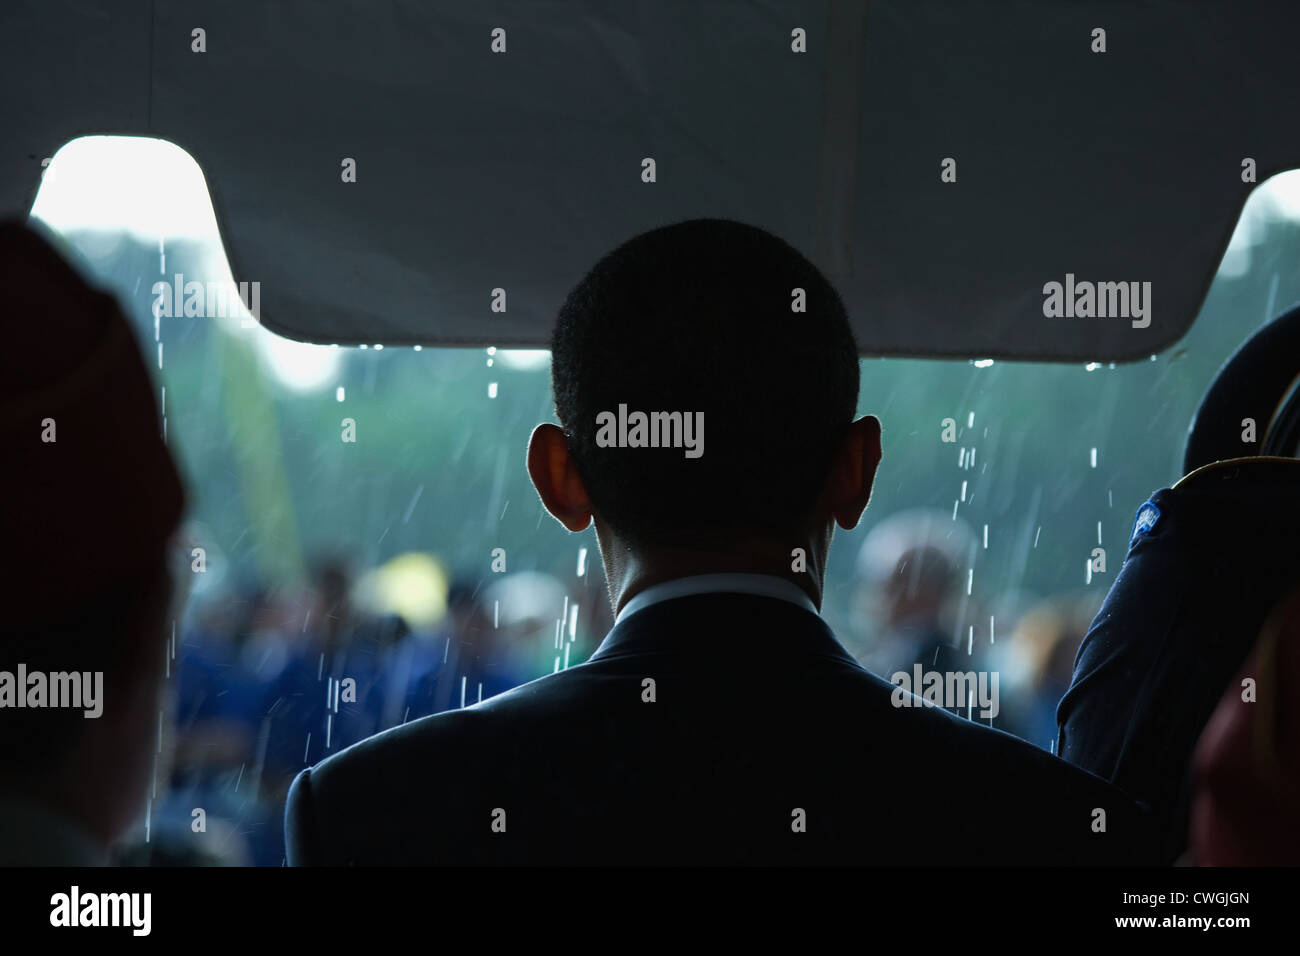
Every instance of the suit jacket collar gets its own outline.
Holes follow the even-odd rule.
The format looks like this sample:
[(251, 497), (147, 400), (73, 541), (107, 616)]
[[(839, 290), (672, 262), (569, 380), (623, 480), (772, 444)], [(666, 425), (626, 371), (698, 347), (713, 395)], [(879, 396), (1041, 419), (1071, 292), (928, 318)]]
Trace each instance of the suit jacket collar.
[(793, 657), (808, 655), (828, 657), (855, 667), (860, 666), (836, 639), (819, 614), (784, 599), (750, 594), (710, 593), (671, 598), (640, 609), (614, 626), (589, 660), (596, 661), (641, 654), (676, 655), (695, 657), (733, 657), (751, 661), (770, 661), (775, 667)]

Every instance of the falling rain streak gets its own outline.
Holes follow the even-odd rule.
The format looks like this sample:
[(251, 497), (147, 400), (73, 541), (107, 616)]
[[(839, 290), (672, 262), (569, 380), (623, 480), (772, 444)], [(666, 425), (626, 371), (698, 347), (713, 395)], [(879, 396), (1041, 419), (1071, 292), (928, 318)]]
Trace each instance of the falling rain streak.
[(424, 485), (420, 484), (417, 488), (402, 518), (402, 524), (407, 524), (424, 490)]

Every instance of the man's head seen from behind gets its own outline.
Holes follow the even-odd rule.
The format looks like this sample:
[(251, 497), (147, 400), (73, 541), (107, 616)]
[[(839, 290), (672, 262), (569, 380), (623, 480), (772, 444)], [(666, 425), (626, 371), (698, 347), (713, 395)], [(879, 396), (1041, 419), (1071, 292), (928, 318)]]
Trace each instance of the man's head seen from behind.
[[(788, 567), (792, 548), (828, 544), (833, 521), (852, 528), (865, 507), (879, 454), (879, 423), (871, 416), (854, 422), (859, 383), (858, 355), (840, 296), (810, 261), (786, 243), (761, 229), (730, 221), (701, 219), (671, 225), (636, 236), (601, 259), (570, 293), (560, 311), (552, 341), (554, 399), (561, 426), (539, 425), (529, 450), (529, 470), (548, 510), (570, 530), (581, 530), (594, 517), (607, 568), (616, 556), (750, 553), (765, 546)], [(639, 443), (626, 425), (633, 415), (668, 412), (703, 425), (702, 455), (691, 458), (683, 447), (628, 447), (679, 436), (662, 415)], [(619, 441), (611, 444), (608, 426), (620, 419)]]

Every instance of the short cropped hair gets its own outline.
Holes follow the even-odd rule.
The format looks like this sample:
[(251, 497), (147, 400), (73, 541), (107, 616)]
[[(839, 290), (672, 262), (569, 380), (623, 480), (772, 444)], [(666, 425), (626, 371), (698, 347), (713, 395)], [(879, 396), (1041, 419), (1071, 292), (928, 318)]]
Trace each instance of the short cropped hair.
[[(557, 414), (595, 510), (624, 539), (637, 544), (691, 546), (794, 533), (808, 520), (857, 405), (859, 381), (858, 352), (841, 298), (808, 258), (768, 231), (729, 220), (698, 219), (658, 228), (627, 241), (601, 259), (569, 294), (559, 313), (552, 340), (553, 392)], [(598, 415), (619, 415), (620, 405), (632, 412), (704, 413), (703, 455), (690, 459), (681, 447), (620, 447), (598, 440)]]

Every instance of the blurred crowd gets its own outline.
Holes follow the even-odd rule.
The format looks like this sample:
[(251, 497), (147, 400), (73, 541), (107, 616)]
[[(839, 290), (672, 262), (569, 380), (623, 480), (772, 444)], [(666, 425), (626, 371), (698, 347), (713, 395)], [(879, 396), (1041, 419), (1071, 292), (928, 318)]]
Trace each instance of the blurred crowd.
[[(980, 543), (967, 524), (947, 513), (914, 508), (893, 515), (874, 525), (859, 550), (850, 619), (837, 629), (861, 664), (887, 680), (897, 673), (912, 675), (917, 664), (925, 672), (998, 674), (999, 707), (990, 725), (1054, 753), (1057, 734), (1056, 706), (1070, 683), (1075, 655), (1105, 594), (1096, 588), (1041, 598), (1008, 589), (990, 606), (972, 591), (969, 575)], [(951, 708), (955, 714), (979, 719), (972, 708)]]
[[(297, 771), (373, 734), (443, 711), (467, 706), (587, 659), (611, 625), (603, 590), (582, 604), (573, 604), (559, 578), (541, 571), (449, 579), (436, 557), (406, 553), (377, 568), (356, 572), (339, 558), (320, 558), (303, 586), (276, 589), (232, 582), (192, 595), (177, 645), (171, 705), (176, 737), (170, 789), (157, 803), (148, 831), (136, 833), (125, 858), (143, 863), (280, 865), (284, 858), (282, 811), (286, 791)], [(859, 552), (845, 643), (863, 665), (886, 679), (919, 665), (926, 671), (997, 672), (999, 705), (991, 725), (1051, 751), (1056, 741), (1056, 705), (1069, 684), (1072, 662), (1101, 596), (1086, 592), (1039, 601), (1007, 596), (999, 610), (1008, 628), (1001, 638), (994, 630), (997, 615), (973, 604), (965, 577), (976, 540), (962, 521), (918, 509), (897, 514), (875, 525)], [(978, 720), (969, 707), (953, 712)]]
[(374, 734), (435, 713), (472, 704), (586, 659), (610, 625), (605, 598), (573, 605), (557, 577), (536, 571), (449, 580), (437, 558), (409, 553), (359, 574), (338, 558), (320, 558), (302, 586), (275, 589), (235, 582), (193, 595), (177, 642), (170, 704), (176, 736), (170, 790), (155, 803), (151, 821), (129, 841), (124, 861), (162, 865), (280, 865), (284, 858), (282, 815), (286, 790), (297, 771)]

